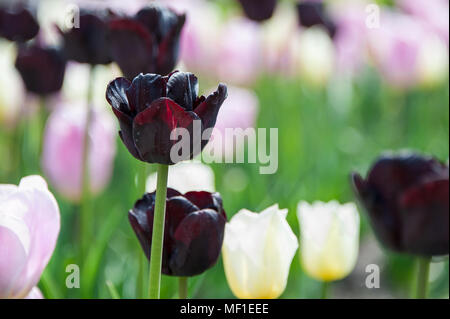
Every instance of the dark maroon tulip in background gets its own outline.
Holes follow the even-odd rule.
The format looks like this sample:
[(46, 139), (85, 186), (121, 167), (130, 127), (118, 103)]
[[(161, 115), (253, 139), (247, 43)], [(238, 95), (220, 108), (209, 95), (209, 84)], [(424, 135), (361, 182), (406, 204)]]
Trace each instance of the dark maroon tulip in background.
[(175, 67), (177, 63), (179, 51), (179, 41), (181, 30), (185, 22), (185, 15), (179, 15), (169, 9), (155, 5), (152, 5), (140, 10), (134, 17), (120, 18), (115, 18), (109, 23), (112, 58), (120, 67), (125, 77), (132, 79), (140, 73), (153, 73), (165, 75), (169, 74)]
[(449, 254), (449, 170), (447, 166), (432, 158), (411, 154), (406, 155), (381, 157), (373, 166), (365, 180), (359, 174), (353, 174), (352, 178), (355, 191), (368, 213), (375, 233), (381, 242), (389, 248), (401, 252), (425, 256), (444, 255)]
[(66, 58), (81, 63), (88, 63), (92, 65), (101, 64), (109, 64), (111, 61), (111, 56), (108, 35), (109, 31), (107, 21), (108, 17), (104, 14), (99, 14), (92, 12), (82, 12), (80, 15), (79, 28), (73, 28), (64, 32), (59, 29), (63, 39), (63, 47)]
[(30, 46), (19, 46), (18, 53), (16, 60), (15, 65), (21, 76), (25, 84), (26, 89), (30, 92), (40, 95), (45, 95), (57, 92), (61, 89), (63, 83), (66, 65), (66, 61), (61, 51), (55, 48), (49, 47), (42, 47), (38, 45), (34, 45)]
[(271, 18), (274, 12), (278, 0), (238, 0), (241, 4), (245, 14), (249, 19), (256, 21), (263, 21)]
[[(222, 247), (226, 215), (222, 205), (222, 199), (218, 193), (200, 192), (189, 192), (183, 195), (177, 191), (169, 188), (167, 192), (165, 228), (163, 248), (162, 273), (167, 275), (178, 276), (194, 276), (202, 273), (214, 265), (218, 259)], [(129, 220), (148, 259), (150, 259), (155, 199), (155, 192), (145, 194), (142, 199), (138, 200), (133, 209), (129, 211)]]
[(326, 12), (324, 6), (322, 2), (312, 1), (303, 1), (297, 4), (297, 10), (300, 24), (305, 27), (311, 27), (317, 25), (321, 25), (326, 28), (330, 36), (334, 36), (336, 32), (336, 26)]
[(165, 77), (155, 74), (142, 74), (134, 78), (132, 82), (125, 78), (117, 78), (107, 86), (106, 97), (119, 121), (120, 127), (119, 135), (129, 151), (135, 158), (148, 163), (174, 164), (170, 156), (170, 149), (180, 140), (170, 140), (170, 133), (177, 128), (184, 128), (188, 130), (191, 138), (190, 153), (183, 160), (189, 159), (198, 154), (208, 141), (199, 141), (202, 145), (193, 145), (193, 120), (201, 120), (201, 134), (205, 129), (214, 127), (219, 110), (227, 95), (227, 87), (220, 83), (217, 90), (206, 98), (202, 96), (198, 97), (198, 81), (196, 76), (191, 73), (175, 72)]
[(17, 5), (10, 9), (4, 7), (0, 7), (0, 36), (7, 39), (11, 41), (16, 41), (20, 42), (29, 40), (35, 37), (38, 33), (40, 28), (38, 23), (35, 18), (30, 11), (21, 5)]

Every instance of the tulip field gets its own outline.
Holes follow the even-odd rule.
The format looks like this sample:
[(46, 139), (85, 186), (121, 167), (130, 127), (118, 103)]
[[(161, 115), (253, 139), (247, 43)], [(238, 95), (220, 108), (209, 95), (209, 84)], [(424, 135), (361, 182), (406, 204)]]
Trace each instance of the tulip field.
[(130, 1), (44, 0), (17, 2), (0, 0), (0, 299), (376, 299), (449, 299), (449, 1), (429, 0), (426, 6), (418, 0), (373, 1), (359, 0), (136, 0)]

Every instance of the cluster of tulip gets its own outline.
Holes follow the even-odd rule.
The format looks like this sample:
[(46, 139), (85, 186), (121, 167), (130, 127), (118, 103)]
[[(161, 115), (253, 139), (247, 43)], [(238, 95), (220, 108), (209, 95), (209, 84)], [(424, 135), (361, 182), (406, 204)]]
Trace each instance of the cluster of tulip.
[[(111, 12), (80, 12), (80, 27), (67, 30), (58, 29), (63, 44), (57, 48), (46, 46), (38, 39), (39, 25), (29, 10), (21, 6), (12, 10), (0, 9), (0, 36), (17, 44), (16, 67), (28, 92), (37, 95), (45, 102), (51, 94), (61, 90), (68, 60), (87, 64), (91, 67), (86, 109), (62, 107), (52, 112), (47, 121), (43, 147), (43, 170), (53, 185), (68, 199), (81, 202), (81, 242), (80, 259), (85, 259), (90, 237), (88, 221), (90, 196), (101, 190), (109, 179), (111, 163), (114, 157), (115, 147), (107, 147), (96, 141), (96, 135), (113, 143), (115, 136), (113, 123), (101, 119), (105, 115), (92, 108), (95, 66), (116, 62), (123, 75), (109, 82), (106, 88), (106, 99), (119, 123), (119, 137), (130, 154), (138, 161), (157, 165), (157, 174), (149, 178), (147, 190), (128, 213), (129, 221), (150, 264), (148, 294), (150, 298), (160, 298), (161, 274), (180, 277), (180, 298), (187, 298), (186, 278), (201, 274), (215, 265), (221, 253), (226, 277), (232, 291), (237, 298), (277, 298), (285, 291), (292, 261), (299, 247), (299, 241), (286, 220), (288, 211), (275, 204), (256, 214), (244, 208), (228, 221), (221, 195), (209, 184), (186, 186), (204, 173), (179, 162), (195, 158), (206, 145), (228, 95), (237, 92), (220, 83), (215, 91), (206, 96), (200, 95), (198, 79), (193, 73), (175, 71), (178, 62), (180, 38), (187, 17), (160, 5), (149, 5), (132, 15), (124, 15)], [(432, 256), (449, 255), (449, 167), (433, 158), (410, 153), (382, 156), (373, 165), (365, 179), (355, 172), (351, 178), (356, 197), (367, 212), (373, 229), (379, 240), (388, 249), (421, 257), (425, 271)], [(0, 184), (0, 298), (42, 298), (37, 284), (55, 248), (60, 228), (60, 214), (58, 204), (41, 176), (29, 176), (21, 179), (19, 186)], [(355, 203), (299, 201), (296, 214), (300, 227), (300, 250), (302, 267), (309, 276), (325, 283), (342, 279), (352, 271), (358, 258), (360, 219)], [(298, 12), (303, 27), (322, 25), (331, 38), (338, 32), (332, 19), (324, 14), (322, 2), (308, 1), (298, 5)], [(239, 0), (245, 13), (251, 20), (262, 21), (271, 17), (276, 5), (276, 0)], [(181, 140), (173, 138), (173, 131), (184, 129), (192, 136), (195, 121), (201, 124), (202, 140), (189, 139), (188, 153), (174, 160), (172, 150)], [(52, 139), (54, 131), (65, 131), (67, 140), (75, 140), (76, 149), (67, 149), (60, 140)], [(425, 297), (427, 277), (420, 279), (419, 297)], [(56, 157), (66, 159), (64, 165), (53, 165)], [(184, 175), (187, 181), (178, 186), (171, 183), (170, 176), (179, 184)]]

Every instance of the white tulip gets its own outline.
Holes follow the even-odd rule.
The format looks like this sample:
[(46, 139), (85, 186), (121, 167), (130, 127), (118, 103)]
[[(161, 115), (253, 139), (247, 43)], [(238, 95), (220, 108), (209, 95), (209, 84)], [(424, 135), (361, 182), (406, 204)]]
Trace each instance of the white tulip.
[[(213, 170), (209, 166), (202, 163), (188, 162), (184, 162), (170, 167), (168, 175), (168, 187), (172, 188), (182, 193), (193, 191), (200, 191), (215, 192), (215, 179)], [(146, 182), (146, 188), (147, 192), (152, 192), (156, 190), (157, 177), (157, 173), (152, 173), (148, 178)]]
[(302, 201), (298, 205), (297, 213), (301, 231), (300, 241), (301, 257), (301, 262), (306, 273), (310, 276), (316, 279), (327, 282), (341, 279), (347, 276), (354, 268), (357, 259), (359, 246), (359, 233), (360, 219), (355, 203), (340, 204), (336, 201), (332, 201), (328, 203), (318, 202), (311, 204)]
[(267, 299), (279, 297), (285, 289), (292, 260), (298, 247), (298, 241), (286, 220), (287, 209), (280, 210), (278, 205), (274, 205), (257, 214), (245, 209), (238, 212), (225, 227), (224, 241), (222, 250), (225, 272), (228, 283), (235, 296), (242, 299), (247, 298)]

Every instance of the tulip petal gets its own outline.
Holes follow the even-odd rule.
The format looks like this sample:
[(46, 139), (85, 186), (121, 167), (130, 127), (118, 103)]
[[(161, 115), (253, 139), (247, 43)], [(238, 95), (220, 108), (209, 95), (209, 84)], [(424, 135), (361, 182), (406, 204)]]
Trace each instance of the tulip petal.
[(194, 111), (199, 117), (202, 121), (202, 128), (205, 129), (214, 127), (217, 117), (220, 108), (227, 97), (227, 87), (223, 84), (219, 84), (218, 89), (207, 97), (206, 100), (196, 107)]
[(200, 274), (214, 265), (219, 256), (223, 240), (223, 230), (226, 222), (223, 217), (213, 210), (209, 209), (205, 209), (200, 211), (192, 213), (185, 218), (179, 225), (174, 235), (174, 252), (170, 260), (170, 269), (173, 275), (180, 276), (192, 276)]
[(166, 85), (164, 79), (160, 75), (156, 74), (140, 74), (134, 78), (131, 84), (127, 90), (126, 88), (126, 94), (131, 111), (132, 110), (137, 113), (144, 111), (153, 101), (165, 96), (166, 90)]
[(25, 298), (26, 299), (44, 299), (44, 297), (42, 293), (38, 287), (34, 287), (30, 292)]
[(132, 106), (129, 104), (128, 99), (126, 92), (130, 87), (132, 83), (128, 79), (121, 77), (119, 77), (109, 83), (107, 87), (106, 94), (106, 98), (108, 102), (113, 108), (121, 113), (123, 113), (129, 116), (136, 114), (136, 110), (131, 108)]
[[(170, 140), (171, 133), (176, 129), (179, 128), (187, 129), (189, 133), (190, 141), (182, 141), (192, 145), (193, 134), (192, 133), (194, 120), (198, 120), (197, 114), (191, 112), (187, 112), (177, 104), (168, 98), (162, 98), (153, 102), (150, 107), (138, 114), (134, 120), (133, 127), (133, 135), (135, 144), (139, 152), (140, 156), (144, 161), (154, 163), (169, 164), (173, 164), (171, 157), (171, 147), (180, 141), (178, 140)], [(190, 154), (185, 155), (184, 160), (191, 159), (193, 150), (190, 148)]]
[(155, 40), (152, 34), (139, 22), (132, 19), (117, 19), (110, 22), (109, 26), (110, 30), (111, 52), (113, 59), (119, 66), (126, 78), (132, 79), (140, 73), (153, 73), (155, 70), (154, 60), (156, 53), (154, 43)]
[(223, 209), (222, 199), (218, 192), (212, 193), (204, 191), (192, 191), (185, 194), (184, 197), (185, 197), (201, 209), (212, 209), (223, 215), (225, 219), (227, 218)]
[(438, 255), (449, 255), (449, 179), (444, 180), (438, 180), (424, 183), (407, 190), (400, 199), (400, 208), (404, 225), (402, 236), (403, 245), (409, 253), (429, 256)]
[(180, 72), (176, 72), (170, 76), (167, 83), (167, 97), (170, 98), (182, 107), (187, 111), (192, 111), (197, 97), (199, 88), (198, 84), (198, 80), (196, 76), (191, 73)]

